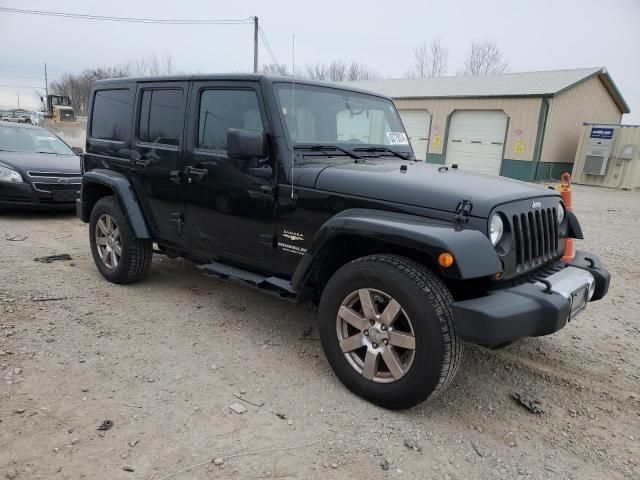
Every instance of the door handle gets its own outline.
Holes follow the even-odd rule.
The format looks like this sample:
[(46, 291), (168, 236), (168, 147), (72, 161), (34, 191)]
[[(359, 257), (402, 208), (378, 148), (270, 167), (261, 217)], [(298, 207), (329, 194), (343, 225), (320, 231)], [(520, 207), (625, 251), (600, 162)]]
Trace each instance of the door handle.
[(150, 166), (154, 163), (150, 160), (141, 159), (137, 159), (135, 160), (134, 161), (134, 165), (139, 166), (144, 168)]
[(198, 181), (202, 180), (206, 177), (208, 173), (207, 169), (196, 168), (191, 166), (189, 166), (184, 169), (185, 174), (186, 174), (190, 176), (194, 179)]
[(181, 184), (182, 182), (183, 173), (180, 171), (170, 171), (169, 175), (170, 179), (170, 181), (177, 184)]

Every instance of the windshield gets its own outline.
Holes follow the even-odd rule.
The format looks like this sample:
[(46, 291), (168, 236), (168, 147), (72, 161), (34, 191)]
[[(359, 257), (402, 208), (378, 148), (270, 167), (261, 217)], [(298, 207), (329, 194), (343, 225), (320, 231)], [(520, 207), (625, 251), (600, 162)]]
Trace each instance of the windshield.
[(409, 144), (400, 119), (392, 102), (380, 97), (326, 87), (287, 83), (278, 83), (274, 85), (282, 117), (286, 125), (290, 141), (295, 144), (347, 144), (355, 146), (380, 145), (388, 146), (401, 151), (410, 151)]
[(7, 151), (35, 153), (34, 152), (57, 154), (75, 154), (70, 148), (56, 136), (48, 131), (43, 129), (6, 126), (0, 126), (0, 150)]
[(60, 96), (51, 96), (51, 101), (52, 105), (57, 106), (61, 105), (62, 106), (70, 106), (70, 100), (68, 97)]

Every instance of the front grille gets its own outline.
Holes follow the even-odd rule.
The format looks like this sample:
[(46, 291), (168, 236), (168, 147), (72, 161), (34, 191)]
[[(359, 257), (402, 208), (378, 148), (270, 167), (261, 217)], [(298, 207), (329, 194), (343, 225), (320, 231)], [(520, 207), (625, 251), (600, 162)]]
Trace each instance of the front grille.
[(518, 271), (528, 270), (544, 263), (556, 257), (559, 252), (559, 235), (556, 208), (548, 208), (512, 215), (512, 226), (514, 238), (514, 245), (516, 260), (516, 267)]
[(53, 178), (51, 177), (59, 178), (57, 177), (64, 178), (76, 178), (81, 179), (81, 173), (66, 173), (52, 172), (48, 172), (28, 171), (27, 174), (31, 177), (42, 177)]
[(46, 192), (59, 191), (79, 191), (81, 184), (77, 183), (34, 183), (34, 186), (37, 190)]

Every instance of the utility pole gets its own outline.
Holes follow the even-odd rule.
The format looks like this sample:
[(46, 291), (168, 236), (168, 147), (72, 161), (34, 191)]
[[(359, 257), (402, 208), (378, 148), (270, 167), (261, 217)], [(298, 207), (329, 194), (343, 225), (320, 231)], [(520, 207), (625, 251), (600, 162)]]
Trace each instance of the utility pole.
[(48, 84), (47, 69), (47, 65), (45, 61), (44, 66), (45, 85), (45, 94), (48, 98)]
[(17, 93), (17, 109), (20, 109), (20, 97), (19, 92), (15, 92)]
[(259, 25), (258, 16), (253, 16), (254, 22), (254, 65), (253, 72), (256, 73), (258, 72), (258, 45)]

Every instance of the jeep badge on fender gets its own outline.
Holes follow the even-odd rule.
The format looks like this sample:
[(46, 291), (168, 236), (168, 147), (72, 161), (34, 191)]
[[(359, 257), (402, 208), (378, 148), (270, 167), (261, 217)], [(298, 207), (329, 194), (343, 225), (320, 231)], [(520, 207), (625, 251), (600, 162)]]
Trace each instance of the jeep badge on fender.
[(610, 275), (594, 254), (578, 251), (565, 262), (561, 261), (567, 240), (582, 237), (579, 222), (556, 191), (528, 184), (417, 161), (396, 109), (390, 98), (351, 88), (283, 77), (238, 74), (107, 80), (94, 82), (89, 106), (81, 195), (77, 203), (78, 216), (89, 225), (89, 242), (96, 266), (107, 280), (124, 285), (141, 280), (149, 273), (153, 253), (190, 259), (206, 274), (235, 279), (283, 298), (317, 303), (321, 344), (335, 373), (349, 389), (369, 401), (390, 409), (407, 408), (436, 396), (450, 384), (461, 362), (464, 341), (498, 347), (523, 337), (547, 335), (562, 329), (573, 317), (607, 293)]

